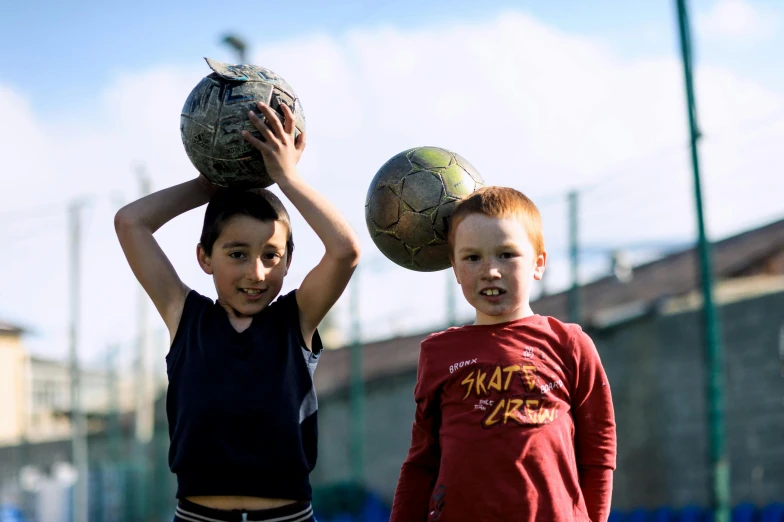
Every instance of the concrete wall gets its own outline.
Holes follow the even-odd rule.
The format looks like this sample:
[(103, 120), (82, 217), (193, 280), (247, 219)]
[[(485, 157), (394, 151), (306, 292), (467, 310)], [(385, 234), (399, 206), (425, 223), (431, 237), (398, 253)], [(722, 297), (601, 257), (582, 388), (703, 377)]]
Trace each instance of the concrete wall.
[[(366, 484), (374, 491), (381, 493), (387, 500), (391, 500), (399, 474), (401, 465), (407, 454), (410, 443), (415, 407), (413, 391), (416, 380), (416, 369), (412, 371), (374, 381), (365, 385), (365, 408), (366, 418), (364, 444), (364, 464)], [(341, 481), (348, 481), (351, 477), (351, 463), (349, 449), (350, 425), (348, 394), (342, 392), (326, 397), (319, 397), (319, 458), (312, 480), (314, 486)]]
[[(595, 335), (613, 390), (619, 438), (619, 466), (615, 476), (614, 504), (618, 507), (700, 504), (707, 505), (710, 497), (706, 384), (701, 328), (701, 312), (690, 312), (682, 314), (638, 321)], [(759, 504), (784, 500), (784, 378), (780, 348), (780, 338), (784, 320), (784, 294), (778, 293), (723, 306), (720, 314), (724, 341), (726, 386), (725, 393), (727, 440), (732, 476), (733, 503), (747, 501)]]

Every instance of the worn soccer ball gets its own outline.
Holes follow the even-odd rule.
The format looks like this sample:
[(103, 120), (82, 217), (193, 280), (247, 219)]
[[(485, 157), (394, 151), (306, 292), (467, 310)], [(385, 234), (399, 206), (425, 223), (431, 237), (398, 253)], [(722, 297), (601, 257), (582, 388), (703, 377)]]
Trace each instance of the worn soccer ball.
[(375, 244), (384, 255), (396, 264), (412, 270), (426, 272), (442, 270), (451, 266), (447, 244), (448, 221), (458, 202), (485, 184), (482, 177), (470, 163), (457, 154), (438, 147), (419, 147), (399, 153), (384, 164), (373, 178), (366, 197), (365, 214), (368, 230)]
[(180, 128), (182, 140), (187, 154), (196, 169), (217, 185), (240, 188), (266, 187), (274, 183), (266, 171), (260, 152), (251, 146), (241, 135), (241, 130), (247, 130), (260, 139), (260, 134), (247, 117), (250, 110), (258, 112), (257, 102), (262, 101), (275, 110), (283, 122), (281, 105), (286, 104), (291, 110), (295, 119), (295, 135), (305, 131), (305, 120), (300, 101), (289, 84), (274, 72), (255, 65), (231, 65), (206, 58), (207, 63), (214, 72), (201, 80), (191, 92), (182, 108)]

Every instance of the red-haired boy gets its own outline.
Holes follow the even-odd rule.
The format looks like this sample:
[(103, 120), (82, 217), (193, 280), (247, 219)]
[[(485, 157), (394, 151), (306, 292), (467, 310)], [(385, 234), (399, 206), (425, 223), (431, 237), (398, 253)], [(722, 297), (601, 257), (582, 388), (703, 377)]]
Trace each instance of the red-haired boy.
[(535, 522), (605, 522), (608, 518), (616, 456), (615, 424), (609, 384), (594, 344), (579, 326), (534, 313), (529, 304), (532, 283), (543, 276), (546, 260), (541, 219), (538, 209), (525, 195), (511, 188), (484, 187), (461, 202), (452, 217), (448, 237), (453, 268), (466, 300), (477, 310), (474, 324), (433, 334), (422, 342), (415, 393), (416, 409), (411, 448), (403, 465), (394, 500), (391, 522)]

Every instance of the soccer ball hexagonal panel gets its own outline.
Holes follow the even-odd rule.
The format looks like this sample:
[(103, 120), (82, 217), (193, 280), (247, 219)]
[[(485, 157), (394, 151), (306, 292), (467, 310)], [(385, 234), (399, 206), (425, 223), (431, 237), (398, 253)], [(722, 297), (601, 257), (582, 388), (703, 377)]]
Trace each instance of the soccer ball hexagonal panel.
[(370, 210), (370, 216), (375, 224), (382, 229), (388, 228), (398, 222), (400, 210), (400, 198), (388, 187), (384, 186), (379, 188), (371, 197), (368, 207)]
[(446, 243), (449, 219), (459, 201), (483, 185), (482, 179), (473, 167), (459, 156), (447, 150), (434, 147), (421, 147), (404, 151), (390, 159), (378, 171), (370, 185), (367, 195), (365, 212), (368, 229), (374, 242), (383, 254), (398, 265), (417, 271), (434, 271), (448, 268), (450, 264), (448, 247)]
[(401, 199), (416, 212), (420, 212), (437, 206), (440, 202), (442, 198), (443, 184), (441, 177), (435, 173), (427, 170), (423, 170), (407, 175), (403, 180)]

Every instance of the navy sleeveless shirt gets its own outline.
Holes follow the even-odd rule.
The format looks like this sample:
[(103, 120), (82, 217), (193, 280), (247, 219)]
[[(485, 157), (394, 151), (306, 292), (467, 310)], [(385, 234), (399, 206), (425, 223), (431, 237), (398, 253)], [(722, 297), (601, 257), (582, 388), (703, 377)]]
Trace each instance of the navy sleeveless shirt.
[(312, 352), (307, 350), (301, 333), (298, 308), (294, 291), (282, 296), (254, 317), (251, 326), (241, 333), (234, 329), (225, 310), (216, 302), (192, 290), (187, 295), (180, 323), (166, 360), (169, 383), (166, 404), (170, 438), (169, 465), (178, 482), (177, 498), (207, 495), (231, 495), (303, 500), (311, 500), (309, 477), (317, 458), (317, 403), (312, 377), (322, 347), (318, 332), (313, 335)]

